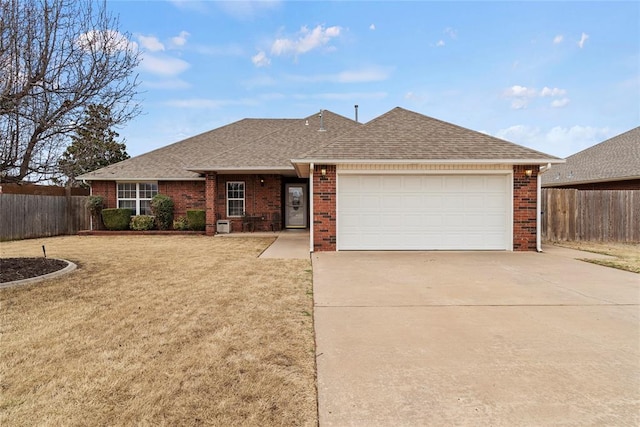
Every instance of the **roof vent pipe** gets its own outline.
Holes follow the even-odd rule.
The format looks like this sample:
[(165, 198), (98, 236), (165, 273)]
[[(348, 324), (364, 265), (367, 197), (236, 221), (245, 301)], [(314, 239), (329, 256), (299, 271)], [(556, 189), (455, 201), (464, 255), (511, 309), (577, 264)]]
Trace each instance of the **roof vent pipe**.
[(319, 131), (326, 131), (326, 129), (324, 127), (323, 112), (325, 112), (321, 109), (319, 114), (320, 122), (320, 127)]
[(358, 105), (356, 105), (358, 104), (354, 105), (355, 111), (355, 121), (358, 122)]

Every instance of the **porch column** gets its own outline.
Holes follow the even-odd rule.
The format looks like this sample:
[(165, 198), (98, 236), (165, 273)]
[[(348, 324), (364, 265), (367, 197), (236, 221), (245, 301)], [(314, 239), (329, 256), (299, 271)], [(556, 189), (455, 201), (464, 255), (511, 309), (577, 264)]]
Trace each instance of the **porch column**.
[(312, 177), (313, 199), (312, 204), (313, 208), (312, 217), (313, 236), (314, 240), (313, 245), (315, 251), (336, 251), (336, 165), (315, 165)]
[(216, 232), (216, 225), (217, 217), (216, 213), (217, 181), (217, 172), (210, 172), (206, 174), (205, 195), (206, 224), (206, 235), (213, 236)]
[[(537, 247), (537, 228), (541, 224), (537, 224), (537, 176), (539, 172), (539, 165), (514, 165), (513, 171), (513, 251), (536, 251)], [(527, 175), (527, 170), (531, 170), (531, 175)]]

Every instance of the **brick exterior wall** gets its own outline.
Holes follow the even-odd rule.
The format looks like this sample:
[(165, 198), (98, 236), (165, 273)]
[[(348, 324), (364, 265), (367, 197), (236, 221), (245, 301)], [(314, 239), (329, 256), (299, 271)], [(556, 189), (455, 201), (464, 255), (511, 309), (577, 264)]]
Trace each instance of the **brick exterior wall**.
[[(242, 217), (227, 217), (227, 203), (226, 190), (227, 182), (234, 181), (240, 181), (245, 183), (245, 210), (248, 214), (262, 217), (264, 220), (258, 221), (255, 225), (255, 231), (271, 231), (271, 221), (276, 213), (281, 215), (282, 209), (281, 197), (282, 187), (282, 177), (278, 175), (219, 175), (212, 173), (207, 175), (206, 196), (206, 211), (207, 235), (214, 235), (216, 231), (216, 221), (221, 218), (230, 220), (231, 232), (242, 232), (243, 221)], [(281, 228), (279, 223), (276, 228)]]
[[(336, 165), (314, 165), (313, 182), (313, 205), (312, 222), (314, 237), (314, 251), (336, 251), (336, 238), (337, 234), (336, 227)], [(326, 168), (326, 175), (322, 177), (321, 170)]]
[[(526, 166), (516, 165), (513, 169), (513, 251), (537, 251), (536, 245), (537, 231), (536, 225), (537, 213), (537, 177), (539, 170), (539, 166)], [(528, 169), (532, 170), (532, 174), (529, 178), (525, 172)]]
[(205, 182), (201, 181), (158, 181), (158, 192), (171, 198), (174, 203), (174, 217), (186, 216), (186, 210), (205, 209)]
[(117, 186), (116, 182), (112, 181), (91, 181), (91, 194), (97, 196), (102, 196), (104, 200), (104, 208), (117, 208)]

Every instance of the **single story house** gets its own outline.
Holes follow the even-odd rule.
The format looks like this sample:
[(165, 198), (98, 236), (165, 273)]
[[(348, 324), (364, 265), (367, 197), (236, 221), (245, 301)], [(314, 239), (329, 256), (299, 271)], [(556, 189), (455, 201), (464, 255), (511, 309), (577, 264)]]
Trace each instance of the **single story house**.
[(554, 166), (552, 170), (543, 176), (542, 186), (546, 188), (565, 188), (583, 190), (640, 190), (640, 126), (602, 142), (568, 157), (565, 164)]
[(504, 250), (531, 251), (540, 249), (540, 173), (554, 163), (563, 163), (562, 159), (401, 108), (394, 109), (364, 124), (325, 110), (302, 119), (245, 119), (81, 176), (91, 186), (92, 194), (104, 196), (107, 207), (129, 207), (138, 214), (149, 213), (149, 200), (158, 192), (174, 199), (176, 216), (184, 215), (187, 209), (206, 209), (206, 234), (215, 235), (217, 220), (230, 220), (232, 232), (242, 230), (247, 217), (256, 218), (256, 229), (305, 228), (310, 229), (310, 251), (363, 250)]

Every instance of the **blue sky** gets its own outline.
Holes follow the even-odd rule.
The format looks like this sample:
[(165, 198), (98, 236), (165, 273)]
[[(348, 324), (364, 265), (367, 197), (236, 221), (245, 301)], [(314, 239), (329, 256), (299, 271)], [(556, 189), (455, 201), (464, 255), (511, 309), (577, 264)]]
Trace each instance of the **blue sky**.
[(640, 125), (640, 2), (385, 2), (377, 1), (319, 2), (297, 1), (222, 2), (206, 1), (108, 1), (109, 10), (120, 17), (120, 31), (127, 32), (143, 53), (139, 73), (143, 114), (118, 130), (132, 157), (246, 117), (303, 118), (324, 108), (353, 119), (355, 103), (359, 105), (359, 119), (362, 123), (398, 106), (555, 155), (562, 158)]

